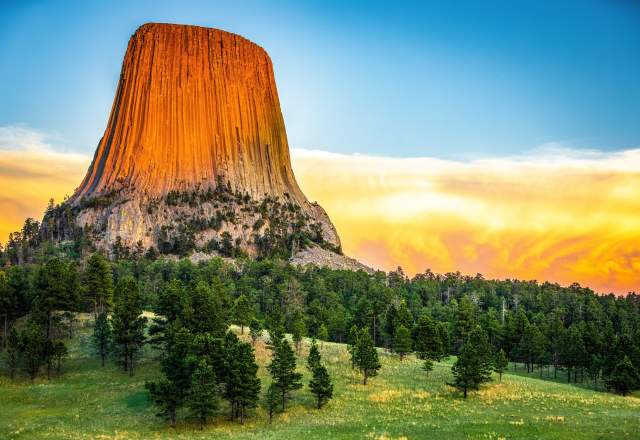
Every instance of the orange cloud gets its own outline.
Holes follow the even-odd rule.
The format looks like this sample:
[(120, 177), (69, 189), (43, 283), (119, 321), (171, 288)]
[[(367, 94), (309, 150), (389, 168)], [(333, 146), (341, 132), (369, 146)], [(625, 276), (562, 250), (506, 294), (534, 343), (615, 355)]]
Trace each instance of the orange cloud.
[(20, 229), (25, 219), (31, 217), (41, 220), (48, 201), (51, 197), (60, 202), (66, 195), (71, 194), (84, 175), (90, 159), (83, 155), (54, 151), (43, 134), (21, 127), (9, 127), (0, 127), (0, 240), (5, 241), (9, 233)]
[(427, 267), (439, 272), (459, 270), (471, 274), (479, 272), (487, 277), (547, 280), (568, 284), (576, 281), (600, 291), (621, 293), (640, 289), (640, 149), (616, 153), (579, 152), (557, 149), (545, 149), (529, 156), (462, 162), (422, 158), (402, 159), (328, 153), (319, 151), (297, 150), (293, 152), (294, 169), (304, 193), (323, 204), (337, 227), (346, 252), (373, 266), (390, 270), (400, 265), (409, 273), (421, 272)]
[[(374, 267), (390, 270), (399, 265), (411, 274), (430, 268), (436, 272), (459, 271), (470, 274), (481, 273), (486, 277), (548, 280), (568, 284), (576, 281), (602, 292), (640, 290), (640, 149), (616, 153), (578, 152), (555, 148), (527, 156), (462, 162), (425, 158), (400, 159), (359, 155), (345, 155), (309, 150), (292, 150), (293, 167), (300, 185), (309, 198), (320, 202), (337, 226), (345, 252)], [(27, 216), (40, 219), (49, 197), (60, 200), (78, 186), (91, 159), (83, 155), (56, 152), (42, 134), (20, 127), (0, 127), (0, 237), (5, 240), (9, 232), (19, 229)]]

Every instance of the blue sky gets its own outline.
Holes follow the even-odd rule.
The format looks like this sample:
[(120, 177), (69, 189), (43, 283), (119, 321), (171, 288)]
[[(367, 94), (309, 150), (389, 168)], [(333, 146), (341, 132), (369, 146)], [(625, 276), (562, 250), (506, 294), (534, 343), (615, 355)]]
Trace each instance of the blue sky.
[(640, 3), (629, 0), (536, 1), (358, 2), (316, 2), (132, 1), (124, 2), (20, 1), (4, 0), (0, 12), (0, 126), (23, 125), (52, 135), (56, 143), (71, 151), (92, 154), (106, 124), (128, 38), (140, 24), (150, 21), (175, 22), (217, 27), (246, 36), (267, 49), (273, 60), (291, 147), (316, 148), (343, 153), (355, 152), (389, 156), (431, 156), (447, 158), (515, 155), (552, 141), (576, 149), (620, 150), (640, 146)]

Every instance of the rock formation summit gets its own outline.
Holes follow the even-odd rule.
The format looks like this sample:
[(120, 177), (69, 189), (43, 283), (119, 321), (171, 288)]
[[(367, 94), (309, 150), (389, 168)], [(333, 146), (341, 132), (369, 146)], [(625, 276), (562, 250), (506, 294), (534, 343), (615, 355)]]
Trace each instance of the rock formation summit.
[[(183, 245), (193, 250), (220, 250), (253, 254), (266, 253), (270, 246), (279, 249), (290, 246), (289, 254), (311, 242), (336, 250), (340, 247), (338, 235), (325, 212), (319, 205), (309, 202), (298, 186), (292, 170), (284, 122), (279, 102), (271, 59), (263, 48), (238, 35), (216, 29), (185, 25), (149, 23), (140, 27), (129, 40), (109, 120), (86, 176), (69, 201), (74, 210), (74, 223), (102, 245), (151, 248), (184, 254)], [(57, 225), (49, 229), (61, 229), (58, 216), (49, 213)]]

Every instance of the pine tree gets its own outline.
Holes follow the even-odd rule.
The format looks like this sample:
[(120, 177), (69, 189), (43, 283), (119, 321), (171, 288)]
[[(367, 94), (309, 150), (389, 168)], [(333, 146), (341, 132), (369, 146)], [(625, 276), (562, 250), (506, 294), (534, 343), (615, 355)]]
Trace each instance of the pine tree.
[(239, 418), (242, 424), (246, 414), (246, 410), (256, 406), (259, 398), (260, 386), (260, 381), (257, 376), (258, 367), (255, 361), (255, 357), (253, 349), (249, 344), (239, 341), (238, 337), (232, 332), (227, 332), (224, 343), (224, 357), (222, 374), (220, 378), (224, 385), (224, 390), (223, 395), (229, 401), (231, 409), (231, 419)]
[(423, 368), (427, 373), (427, 376), (433, 370), (434, 366), (434, 362), (430, 358), (426, 358), (424, 361)]
[(229, 326), (229, 317), (230, 301), (228, 296), (222, 283), (218, 277), (215, 276), (211, 284), (201, 281), (196, 284), (195, 288), (189, 290), (189, 312), (185, 318), (184, 324), (188, 328), (195, 334), (200, 334), (210, 332), (215, 336), (223, 338)]
[(167, 328), (177, 321), (185, 322), (189, 321), (187, 315), (190, 309), (189, 299), (189, 295), (182, 282), (177, 279), (173, 279), (168, 283), (164, 289), (160, 289), (153, 310), (156, 316), (152, 320), (149, 330), (149, 343), (164, 349), (165, 348)]
[(328, 331), (326, 326), (323, 322), (319, 328), (317, 334), (317, 339), (321, 341), (321, 345), (323, 341), (327, 341), (329, 338)]
[(391, 303), (387, 308), (385, 315), (384, 328), (384, 332), (386, 336), (386, 343), (385, 347), (388, 349), (392, 349), (394, 340), (397, 323), (398, 311), (394, 303)]
[(171, 422), (172, 427), (176, 424), (177, 412), (184, 404), (190, 391), (194, 366), (193, 352), (194, 338), (188, 329), (180, 327), (178, 323), (173, 323), (168, 329), (164, 356), (161, 361), (161, 370), (164, 376), (162, 380), (155, 382), (147, 382), (145, 385), (154, 403), (160, 410), (156, 415)]
[(588, 370), (590, 378), (594, 381), (594, 389), (597, 390), (598, 388), (598, 379), (602, 371), (603, 365), (603, 359), (600, 355), (596, 354), (592, 354), (590, 360)]
[(406, 354), (411, 353), (412, 349), (412, 342), (409, 331), (405, 326), (401, 324), (396, 329), (393, 347), (395, 352), (400, 355), (401, 362)]
[(490, 380), (492, 368), (491, 349), (487, 336), (480, 327), (476, 327), (468, 336), (457, 359), (452, 368), (454, 379), (453, 385), (464, 391), (464, 398), (467, 398), (468, 390), (473, 389), (478, 389), (479, 385)]
[(625, 396), (640, 385), (640, 377), (638, 371), (633, 365), (629, 357), (625, 355), (623, 359), (617, 363), (609, 376), (608, 376), (606, 381), (607, 387), (624, 396)]
[(74, 311), (79, 309), (80, 303), (79, 290), (76, 265), (64, 263), (60, 258), (51, 258), (44, 264), (37, 271), (34, 283), (34, 289), (37, 294), (34, 300), (34, 304), (32, 316), (41, 323), (45, 331), (46, 338), (50, 340), (53, 336), (53, 327), (55, 323), (55, 317), (54, 313), (61, 310), (70, 311)]
[(357, 326), (353, 325), (350, 330), (348, 335), (347, 342), (347, 349), (350, 354), (351, 360), (351, 365), (352, 369), (355, 368), (356, 359), (355, 352), (356, 352), (357, 340), (359, 335), (359, 331)]
[(415, 351), (420, 359), (430, 359), (433, 361), (440, 361), (444, 353), (444, 349), (443, 342), (438, 330), (438, 325), (433, 319), (428, 316), (422, 316), (418, 321), (413, 333), (413, 346)]
[(403, 326), (408, 329), (413, 327), (413, 317), (411, 313), (408, 308), (406, 301), (402, 300), (399, 307), (398, 306), (396, 321), (396, 332), (399, 326)]
[(40, 369), (47, 362), (47, 346), (49, 341), (46, 336), (45, 331), (37, 322), (30, 320), (21, 332), (20, 337), (21, 357), (23, 361), (25, 370), (32, 381), (35, 379)]
[(244, 327), (250, 323), (253, 317), (253, 310), (251, 305), (247, 297), (242, 293), (235, 301), (234, 313), (236, 322), (240, 325), (241, 329), (241, 334), (244, 334)]
[(250, 335), (252, 343), (255, 346), (256, 341), (262, 336), (263, 331), (259, 321), (257, 319), (253, 318), (251, 321), (250, 326)]
[(516, 352), (521, 360), (525, 363), (528, 373), (533, 371), (533, 364), (538, 363), (546, 351), (546, 340), (536, 324), (526, 324), (522, 337), (516, 348)]
[(313, 376), (309, 384), (309, 387), (312, 393), (316, 396), (317, 408), (319, 409), (331, 399), (333, 395), (333, 386), (331, 379), (325, 366), (318, 362), (318, 363), (313, 370)]
[(381, 367), (379, 361), (378, 354), (368, 329), (364, 328), (360, 332), (357, 339), (357, 344), (354, 349), (355, 357), (355, 364), (363, 374), (363, 384), (366, 385), (369, 377), (376, 376), (378, 371)]
[(83, 275), (83, 284), (88, 297), (90, 298), (93, 304), (94, 318), (96, 318), (107, 310), (111, 304), (113, 293), (113, 278), (110, 263), (99, 253), (95, 253), (88, 259), (86, 268)]
[(473, 329), (476, 321), (476, 307), (468, 296), (463, 296), (458, 305), (455, 315), (455, 336), (462, 345), (465, 342), (467, 337)]
[(134, 358), (141, 348), (145, 340), (144, 331), (146, 318), (141, 316), (142, 312), (142, 300), (137, 283), (133, 278), (123, 278), (118, 283), (115, 290), (115, 300), (114, 309), (112, 317), (113, 339), (115, 344), (119, 350), (124, 371), (128, 371), (130, 376), (133, 376), (134, 366)]
[(307, 367), (309, 371), (313, 372), (316, 367), (320, 364), (321, 358), (315, 338), (313, 338), (311, 344), (307, 361)]
[(208, 418), (214, 414), (218, 406), (218, 392), (215, 374), (213, 368), (207, 364), (206, 359), (201, 359), (194, 371), (192, 377), (190, 391), (187, 402), (189, 408), (192, 415), (199, 421), (201, 430), (208, 419)]
[(280, 392), (277, 386), (273, 383), (271, 383), (266, 391), (265, 396), (263, 401), (263, 405), (267, 412), (269, 424), (272, 424), (273, 414), (278, 407), (280, 403)]
[(110, 351), (110, 346), (112, 338), (112, 332), (111, 325), (108, 319), (106, 312), (101, 312), (98, 316), (95, 322), (93, 334), (93, 342), (96, 352), (101, 356), (101, 364), (104, 368), (106, 358)]
[(283, 412), (286, 406), (286, 402), (289, 398), (290, 392), (302, 388), (302, 374), (296, 372), (296, 360), (295, 355), (288, 341), (284, 338), (273, 343), (275, 343), (272, 361), (267, 367), (273, 379), (274, 386), (279, 390), (281, 401), (281, 408)]
[(503, 349), (499, 349), (501, 350), (495, 355), (494, 362), (494, 371), (499, 374), (499, 380), (501, 381), (503, 373), (507, 370), (509, 361)]

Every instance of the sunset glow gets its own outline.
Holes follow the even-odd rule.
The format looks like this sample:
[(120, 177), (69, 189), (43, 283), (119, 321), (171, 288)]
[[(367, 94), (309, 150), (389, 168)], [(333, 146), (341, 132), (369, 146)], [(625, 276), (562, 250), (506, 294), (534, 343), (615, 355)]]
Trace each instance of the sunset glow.
[(555, 147), (544, 149), (530, 156), (464, 162), (446, 161), (427, 158), (397, 159), (299, 150), (294, 152), (294, 169), (305, 193), (322, 203), (337, 226), (346, 252), (375, 267), (391, 270), (400, 264), (409, 275), (430, 268), (436, 272), (459, 271), (469, 274), (481, 273), (487, 277), (547, 280), (567, 284), (577, 282), (603, 292), (613, 291), (619, 293), (638, 289), (640, 269), (640, 172), (640, 149), (611, 154), (563, 150)]
[[(639, 288), (640, 260), (640, 171), (640, 149), (616, 153), (578, 152), (551, 146), (526, 156), (508, 157), (488, 160), (454, 161), (425, 158), (401, 159), (360, 155), (345, 155), (313, 150), (292, 150), (293, 167), (303, 191), (326, 209), (339, 231), (345, 252), (374, 267), (387, 270), (402, 266), (407, 273), (414, 274), (429, 268), (437, 272), (459, 271), (473, 275), (480, 273), (487, 277), (547, 280), (567, 284), (578, 282), (602, 292), (625, 293)], [(50, 197), (60, 201), (78, 185), (90, 160), (88, 156), (56, 152), (43, 137), (27, 129), (4, 127), (0, 133), (0, 233), (4, 242), (10, 232), (19, 229), (25, 218), (30, 216), (40, 219)]]

